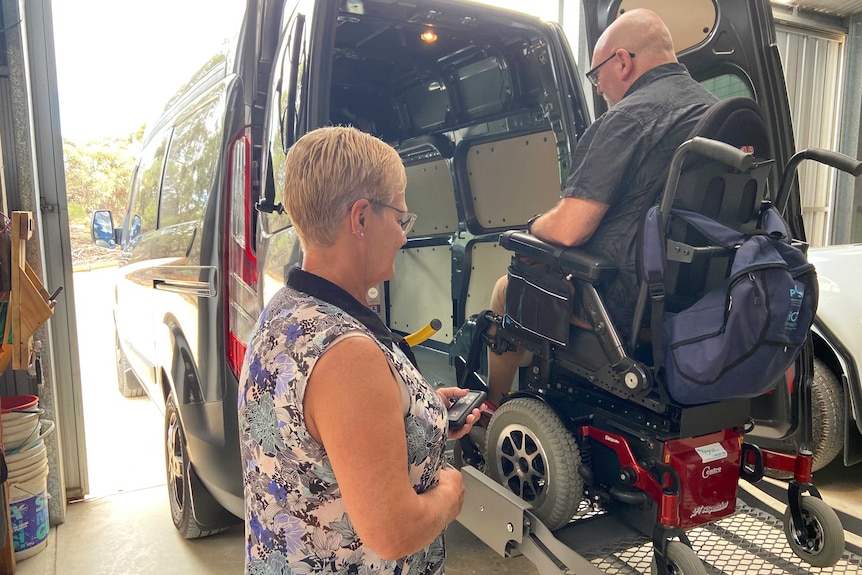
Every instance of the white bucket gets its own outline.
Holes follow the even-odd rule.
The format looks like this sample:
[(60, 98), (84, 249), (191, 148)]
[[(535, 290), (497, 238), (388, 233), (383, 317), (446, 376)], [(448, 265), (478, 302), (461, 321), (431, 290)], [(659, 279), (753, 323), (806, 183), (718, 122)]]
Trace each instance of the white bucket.
[(30, 414), (8, 414), (23, 416), (11, 421), (4, 420), (2, 423), (3, 443), (7, 452), (19, 448), (38, 432), (40, 422), (38, 413)]
[(37, 421), (37, 428), (15, 451), (6, 456), (9, 474), (10, 498), (9, 502), (12, 530), (12, 537), (16, 560), (23, 560), (44, 550), (48, 546), (49, 519), (47, 485), (48, 471), (47, 451), (43, 438), (54, 430), (54, 422), (49, 420)]
[(44, 466), (32, 474), (23, 481), (10, 483), (10, 511), (12, 531), (12, 537), (16, 561), (23, 560), (44, 550), (48, 544), (48, 535), (50, 530), (47, 487), (48, 467), (46, 462)]
[(26, 461), (38, 454), (42, 455), (46, 454), (47, 449), (44, 441), (38, 439), (38, 441), (17, 452), (6, 455), (7, 465), (18, 465), (22, 462)]

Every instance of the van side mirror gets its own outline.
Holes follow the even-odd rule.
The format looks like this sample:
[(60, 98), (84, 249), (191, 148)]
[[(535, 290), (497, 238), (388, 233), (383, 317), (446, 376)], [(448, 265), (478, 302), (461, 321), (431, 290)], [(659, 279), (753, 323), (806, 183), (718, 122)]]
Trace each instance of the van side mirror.
[(119, 230), (115, 230), (111, 212), (107, 210), (94, 211), (92, 222), (91, 229), (94, 244), (100, 247), (114, 249), (118, 247), (117, 236)]

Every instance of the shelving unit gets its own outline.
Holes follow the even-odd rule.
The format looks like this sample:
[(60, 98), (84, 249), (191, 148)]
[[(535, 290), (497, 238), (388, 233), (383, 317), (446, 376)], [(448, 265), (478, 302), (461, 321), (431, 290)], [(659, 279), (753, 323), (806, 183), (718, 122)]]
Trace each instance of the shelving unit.
[[(33, 336), (37, 329), (53, 315), (53, 309), (56, 303), (26, 260), (26, 243), (33, 235), (33, 217), (31, 212), (17, 211), (12, 213), (10, 228), (11, 234), (11, 291), (7, 293), (5, 323), (0, 331), (0, 372), (5, 371), (11, 362), (12, 369), (17, 370), (29, 369), (33, 352)], [(16, 567), (10, 515), (8, 511), (10, 497), (8, 481), (4, 481), (2, 485), (4, 515), (6, 524), (5, 537), (0, 540), (0, 575), (12, 575)], [(0, 446), (2, 446), (2, 427), (0, 427)]]

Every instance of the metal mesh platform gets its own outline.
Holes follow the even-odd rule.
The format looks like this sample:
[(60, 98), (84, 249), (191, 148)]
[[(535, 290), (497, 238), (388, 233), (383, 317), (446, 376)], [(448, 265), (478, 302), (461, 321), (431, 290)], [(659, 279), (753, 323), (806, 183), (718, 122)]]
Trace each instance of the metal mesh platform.
[[(752, 508), (739, 500), (735, 515), (686, 532), (695, 552), (704, 561), (708, 573), (717, 574), (774, 575), (778, 573), (797, 574), (857, 574), (862, 572), (862, 557), (845, 551), (844, 555), (834, 567), (828, 568), (811, 567), (792, 552), (785, 538), (782, 521), (765, 512)], [(581, 554), (600, 569), (610, 574), (634, 574), (649, 573), (653, 554), (651, 541), (644, 537), (631, 537), (626, 539), (616, 540), (604, 546), (594, 546)]]

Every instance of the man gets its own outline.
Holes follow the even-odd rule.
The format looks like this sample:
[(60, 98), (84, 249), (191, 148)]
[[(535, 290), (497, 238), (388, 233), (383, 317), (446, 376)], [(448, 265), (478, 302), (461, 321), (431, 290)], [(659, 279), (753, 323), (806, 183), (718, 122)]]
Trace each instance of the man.
[[(590, 70), (586, 75), (610, 108), (590, 126), (575, 148), (571, 172), (561, 199), (553, 209), (533, 220), (529, 227), (532, 234), (546, 241), (566, 246), (583, 246), (586, 250), (606, 256), (621, 268), (616, 279), (603, 289), (603, 298), (616, 324), (626, 329), (631, 325), (638, 287), (635, 259), (638, 224), (646, 208), (654, 204), (661, 192), (674, 151), (686, 139), (700, 117), (717, 99), (690, 77), (684, 66), (678, 63), (669, 30), (655, 12), (636, 8), (621, 15), (601, 35), (595, 47)], [(496, 405), (510, 389), (522, 355), (516, 351), (498, 355), (489, 353), (489, 400)], [(503, 314), (507, 277), (502, 277), (495, 286), (490, 307), (494, 312)]]

